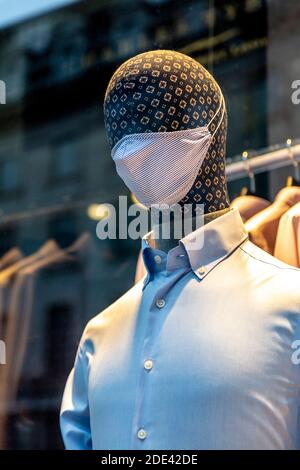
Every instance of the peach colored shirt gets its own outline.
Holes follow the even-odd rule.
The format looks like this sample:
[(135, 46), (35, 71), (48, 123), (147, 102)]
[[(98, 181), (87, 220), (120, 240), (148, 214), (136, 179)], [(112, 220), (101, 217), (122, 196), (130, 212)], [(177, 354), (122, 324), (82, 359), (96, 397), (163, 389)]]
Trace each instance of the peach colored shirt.
[(255, 215), (245, 223), (245, 227), (249, 235), (250, 240), (256, 245), (272, 255), (274, 252), (276, 237), (280, 219), (289, 209), (300, 201), (300, 187), (284, 187), (277, 195), (273, 204)]
[(290, 209), (281, 217), (278, 229), (274, 253), (274, 256), (280, 260), (286, 263), (296, 267), (300, 267), (300, 203), (298, 203)]
[(238, 209), (242, 219), (244, 223), (259, 212), (271, 205), (271, 203), (265, 199), (256, 196), (250, 195), (246, 195), (244, 196), (240, 196), (234, 199), (231, 204), (231, 208), (236, 208)]
[(20, 249), (16, 247), (14, 247), (4, 254), (0, 260), (0, 270), (2, 270), (10, 266), (23, 258), (23, 255)]

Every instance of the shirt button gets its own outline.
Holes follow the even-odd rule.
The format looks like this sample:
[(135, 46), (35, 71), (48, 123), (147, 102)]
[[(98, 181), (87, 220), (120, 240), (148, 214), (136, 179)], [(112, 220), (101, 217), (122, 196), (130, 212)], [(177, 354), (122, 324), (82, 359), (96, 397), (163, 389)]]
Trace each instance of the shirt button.
[(150, 359), (146, 360), (144, 362), (144, 368), (147, 370), (151, 370), (153, 367), (153, 361)]
[(205, 273), (205, 269), (203, 266), (198, 269), (198, 273), (201, 275), (204, 275)]
[(159, 255), (155, 255), (154, 257), (154, 261), (158, 264), (160, 264), (162, 260), (161, 256)]
[(162, 308), (164, 307), (166, 302), (165, 301), (164, 299), (158, 299), (156, 302), (156, 306), (161, 309)]
[(139, 429), (137, 433), (137, 435), (140, 440), (144, 440), (147, 436), (147, 432), (143, 429)]

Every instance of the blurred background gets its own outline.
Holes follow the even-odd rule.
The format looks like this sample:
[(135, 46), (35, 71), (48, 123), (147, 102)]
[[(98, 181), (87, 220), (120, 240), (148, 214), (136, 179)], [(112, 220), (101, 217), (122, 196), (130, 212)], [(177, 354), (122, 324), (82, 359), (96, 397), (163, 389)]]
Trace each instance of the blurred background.
[[(6, 449), (62, 449), (58, 420), (59, 408), (65, 382), (72, 365), (81, 333), (88, 320), (111, 303), (133, 285), (139, 246), (139, 240), (97, 240), (96, 225), (106, 212), (106, 203), (118, 205), (118, 195), (127, 195), (127, 190), (116, 173), (105, 136), (102, 104), (106, 87), (113, 72), (124, 60), (140, 52), (158, 48), (178, 50), (195, 58), (213, 74), (223, 90), (229, 113), (229, 127), (227, 151), (228, 161), (236, 161), (245, 150), (256, 151), (299, 138), (300, 107), (291, 102), (291, 83), (300, 78), (300, 3), (291, 0), (143, 0), (42, 0), (0, 0), (0, 78), (7, 87), (0, 103), (0, 339), (6, 343), (6, 365), (0, 364), (0, 446)], [(275, 194), (286, 175), (284, 170), (257, 175), (257, 192), (267, 199)], [(236, 197), (248, 178), (229, 184), (230, 196)]]

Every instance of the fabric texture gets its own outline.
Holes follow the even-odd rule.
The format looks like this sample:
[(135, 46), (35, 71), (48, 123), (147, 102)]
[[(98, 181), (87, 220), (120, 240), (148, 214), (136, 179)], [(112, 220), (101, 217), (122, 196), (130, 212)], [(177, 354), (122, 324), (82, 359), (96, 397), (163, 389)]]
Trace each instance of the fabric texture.
[(254, 244), (271, 254), (274, 254), (275, 245), (278, 227), (281, 217), (294, 205), (300, 201), (300, 187), (285, 187), (279, 192), (274, 201), (270, 206), (256, 214), (245, 223), (246, 230), (248, 231), (250, 239)]
[[(172, 132), (208, 126), (211, 135), (217, 129), (204, 160), (192, 184), (179, 204), (204, 204), (204, 212), (210, 212), (223, 209), (229, 205), (225, 175), (225, 157), (227, 126), (227, 113), (221, 90), (215, 80), (207, 70), (194, 59), (176, 51), (157, 50), (139, 54), (125, 62), (115, 71), (107, 87), (104, 102), (104, 110), (105, 124), (109, 142), (112, 149), (123, 137), (133, 134)], [(178, 173), (186, 171), (185, 167), (177, 167)], [(157, 165), (161, 166), (165, 163), (158, 157)], [(176, 160), (174, 154), (174, 165)], [(211, 121), (215, 115), (215, 120)]]
[(147, 277), (87, 324), (79, 345), (74, 367), (67, 381), (61, 411), (61, 428), (66, 449), (173, 449), (300, 449), (299, 407), (300, 368), (291, 361), (293, 341), (300, 337), (300, 271), (282, 263), (253, 245), (248, 239), (238, 211), (233, 209), (197, 230), (203, 231), (204, 245), (198, 250), (190, 249), (195, 233), (190, 234), (181, 240), (178, 246), (166, 253), (152, 248), (151, 233), (143, 241), (143, 256), (147, 271)]
[(276, 240), (274, 252), (274, 256), (280, 260), (286, 263), (299, 268), (300, 266), (300, 202), (285, 213), (281, 218), (279, 224)]

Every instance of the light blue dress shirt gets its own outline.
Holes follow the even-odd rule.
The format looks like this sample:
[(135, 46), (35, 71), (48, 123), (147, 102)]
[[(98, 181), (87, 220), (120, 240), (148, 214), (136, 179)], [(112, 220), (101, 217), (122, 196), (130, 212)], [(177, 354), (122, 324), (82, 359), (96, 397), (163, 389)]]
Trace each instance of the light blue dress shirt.
[(300, 271), (278, 261), (249, 242), (238, 211), (232, 210), (198, 229), (203, 231), (205, 245), (197, 250), (190, 248), (195, 232), (180, 241), (179, 245), (167, 254), (151, 248), (147, 236), (143, 241), (143, 253), (148, 275), (113, 304), (89, 322), (82, 336), (74, 366), (66, 385), (61, 412), (61, 428), (66, 449), (182, 449), (300, 449), (299, 415), (300, 397), (300, 365), (296, 365), (292, 359), (294, 341), (300, 338)]

